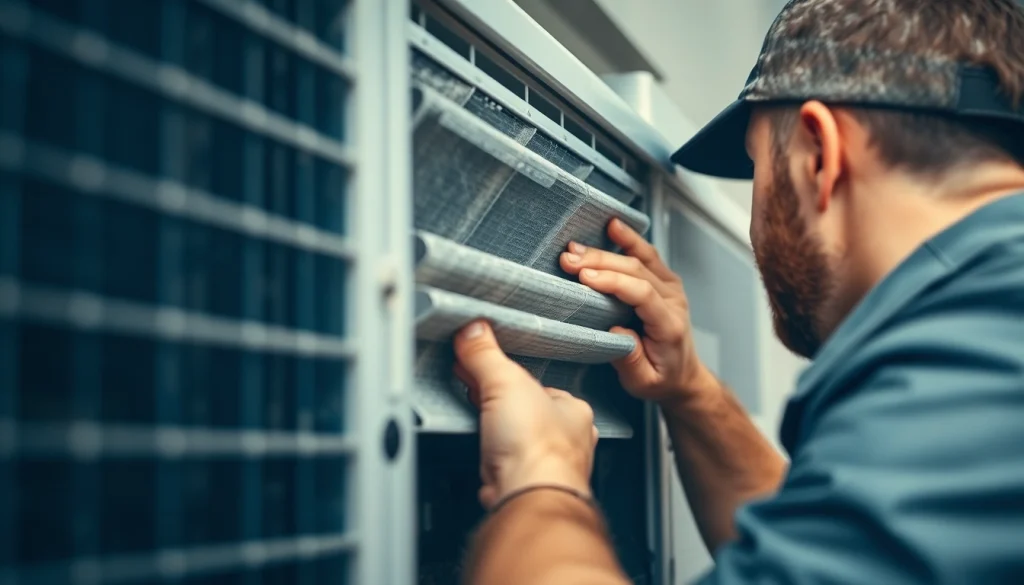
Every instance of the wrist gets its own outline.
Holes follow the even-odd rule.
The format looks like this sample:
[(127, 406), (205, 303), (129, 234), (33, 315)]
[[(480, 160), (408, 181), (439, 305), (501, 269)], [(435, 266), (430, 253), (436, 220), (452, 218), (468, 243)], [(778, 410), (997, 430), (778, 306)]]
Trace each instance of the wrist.
[(588, 470), (580, 470), (580, 466), (553, 457), (549, 457), (522, 464), (510, 470), (500, 479), (496, 494), (498, 502), (511, 494), (538, 486), (557, 486), (579, 494), (581, 498), (592, 498)]
[(667, 394), (664, 398), (656, 403), (667, 416), (671, 415), (684, 416), (691, 413), (701, 411), (704, 405), (714, 401), (722, 391), (722, 384), (712, 372), (702, 363), (698, 361), (696, 367), (686, 376), (681, 378)]
[(559, 484), (535, 484), (507, 493), (490, 508), (489, 512), (494, 515), (512, 502), (529, 499), (549, 502), (553, 500), (557, 502), (567, 497), (571, 498), (592, 508), (597, 509), (598, 505), (591, 494)]

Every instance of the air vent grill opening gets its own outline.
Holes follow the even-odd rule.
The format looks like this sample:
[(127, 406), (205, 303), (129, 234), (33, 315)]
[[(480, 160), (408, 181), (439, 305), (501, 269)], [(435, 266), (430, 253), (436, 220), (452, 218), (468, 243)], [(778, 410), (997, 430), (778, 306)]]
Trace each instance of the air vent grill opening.
[[(484, 54), (478, 54), (475, 59), (475, 63), (478, 68), (518, 97), (524, 97), (526, 94), (526, 84), (506, 69), (500, 66)], [(560, 122), (560, 112), (558, 118), (553, 118), (555, 122)]]
[[(606, 175), (482, 92), (422, 53), (414, 52), (413, 179), (414, 223), (419, 241), (428, 253), (419, 254), (416, 277), (422, 303), (417, 312), (416, 390), (412, 396), (424, 430), (449, 433), (471, 431), (475, 419), (452, 382), (450, 336), (473, 315), (489, 315), (510, 351), (544, 383), (578, 393), (590, 366), (628, 350), (629, 339), (605, 333), (611, 325), (629, 322), (628, 309), (574, 281), (560, 269), (558, 257), (571, 241), (603, 249), (613, 248), (604, 230), (611, 218), (619, 218), (643, 233), (650, 219), (630, 206), (639, 195), (609, 181), (607, 193), (594, 187), (590, 177)], [(587, 396), (598, 414), (598, 426), (605, 437), (632, 437), (633, 427), (607, 406), (615, 384), (596, 385)]]
[(498, 50), (476, 35), (442, 8), (434, 3), (415, 0), (409, 18), (415, 25), (424, 29), (433, 38), (470, 63), (472, 68), (481, 72), (526, 104), (539, 116), (545, 117), (552, 125), (545, 124), (541, 130), (553, 135), (558, 140), (566, 140), (571, 136), (595, 156), (609, 162), (612, 166), (637, 180), (643, 181), (641, 165), (621, 147), (615, 145), (616, 141), (586, 121), (586, 117), (577, 112), (575, 108), (562, 100), (541, 82), (515, 65)]
[(457, 53), (467, 59), (472, 59), (473, 52), (471, 43), (467, 40), (463, 38), (436, 19), (429, 15), (425, 15), (425, 21), (424, 26), (428, 32), (437, 38), (446, 45), (453, 49)]
[[(550, 119), (555, 122), (561, 124), (563, 115), (560, 109), (550, 101), (545, 98), (538, 92), (535, 91), (528, 94), (528, 103)], [(614, 160), (615, 154), (602, 153), (611, 160)]]
[(8, 576), (19, 582), (74, 581), (86, 565), (94, 583), (155, 581), (166, 577), (168, 549), (178, 554), (181, 582), (284, 577), (289, 582), (346, 583), (358, 543), (352, 520), (357, 441), (353, 427), (353, 364), (360, 352), (352, 338), (353, 268), (358, 255), (350, 238), (351, 181), (357, 160), (349, 124), (356, 71), (349, 54), (350, 0), (168, 0), (85, 2), (7, 0), (2, 11), (25, 19), (5, 20), (0, 39), (0, 384), (11, 391), (0, 403), (0, 536), (0, 554)]

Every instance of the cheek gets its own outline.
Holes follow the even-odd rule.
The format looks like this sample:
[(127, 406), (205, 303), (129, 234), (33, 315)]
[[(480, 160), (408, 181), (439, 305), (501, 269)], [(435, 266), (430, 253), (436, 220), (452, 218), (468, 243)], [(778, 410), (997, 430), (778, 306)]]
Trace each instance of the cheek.
[(771, 195), (771, 179), (770, 172), (759, 170), (765, 165), (758, 165), (755, 175), (752, 188), (751, 213), (751, 221), (749, 234), (752, 242), (756, 243), (760, 234), (762, 233), (765, 219), (765, 208), (767, 200)]
[(763, 233), (764, 215), (762, 209), (761, 210), (762, 204), (755, 198), (752, 203), (752, 207), (750, 217), (749, 235), (751, 243), (756, 247), (760, 239), (762, 231)]

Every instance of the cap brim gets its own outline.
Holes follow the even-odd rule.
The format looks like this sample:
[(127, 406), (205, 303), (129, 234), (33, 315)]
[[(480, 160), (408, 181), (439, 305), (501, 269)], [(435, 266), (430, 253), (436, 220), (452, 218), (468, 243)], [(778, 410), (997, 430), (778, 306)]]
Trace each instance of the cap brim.
[(752, 179), (754, 175), (754, 167), (745, 147), (747, 129), (750, 121), (751, 108), (748, 102), (739, 99), (723, 111), (697, 133), (671, 157), (672, 162), (697, 173), (728, 179)]

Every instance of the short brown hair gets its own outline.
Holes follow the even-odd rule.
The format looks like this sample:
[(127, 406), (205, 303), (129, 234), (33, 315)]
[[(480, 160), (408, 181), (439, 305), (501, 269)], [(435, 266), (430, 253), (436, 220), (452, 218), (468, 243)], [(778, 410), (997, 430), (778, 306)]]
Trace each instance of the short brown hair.
[[(1002, 92), (1018, 107), (1024, 100), (1024, 8), (1014, 0), (851, 0), (844, 5), (857, 19), (835, 17), (833, 36), (838, 42), (854, 47), (870, 42), (897, 53), (939, 56), (974, 65), (991, 68), (998, 75)], [(931, 174), (962, 165), (994, 160), (1012, 160), (1024, 167), (1024, 134), (1019, 129), (1008, 130), (1006, 124), (998, 121), (967, 120), (930, 112), (915, 112), (865, 107), (849, 107), (849, 111), (868, 129), (883, 161), (893, 167), (921, 174)], [(770, 114), (776, 142), (788, 142), (797, 118), (792, 108), (782, 108)], [(804, 25), (789, 29), (786, 34), (797, 39), (818, 34), (821, 26), (809, 21)], [(892, 13), (900, 13), (901, 19), (892, 19)]]

